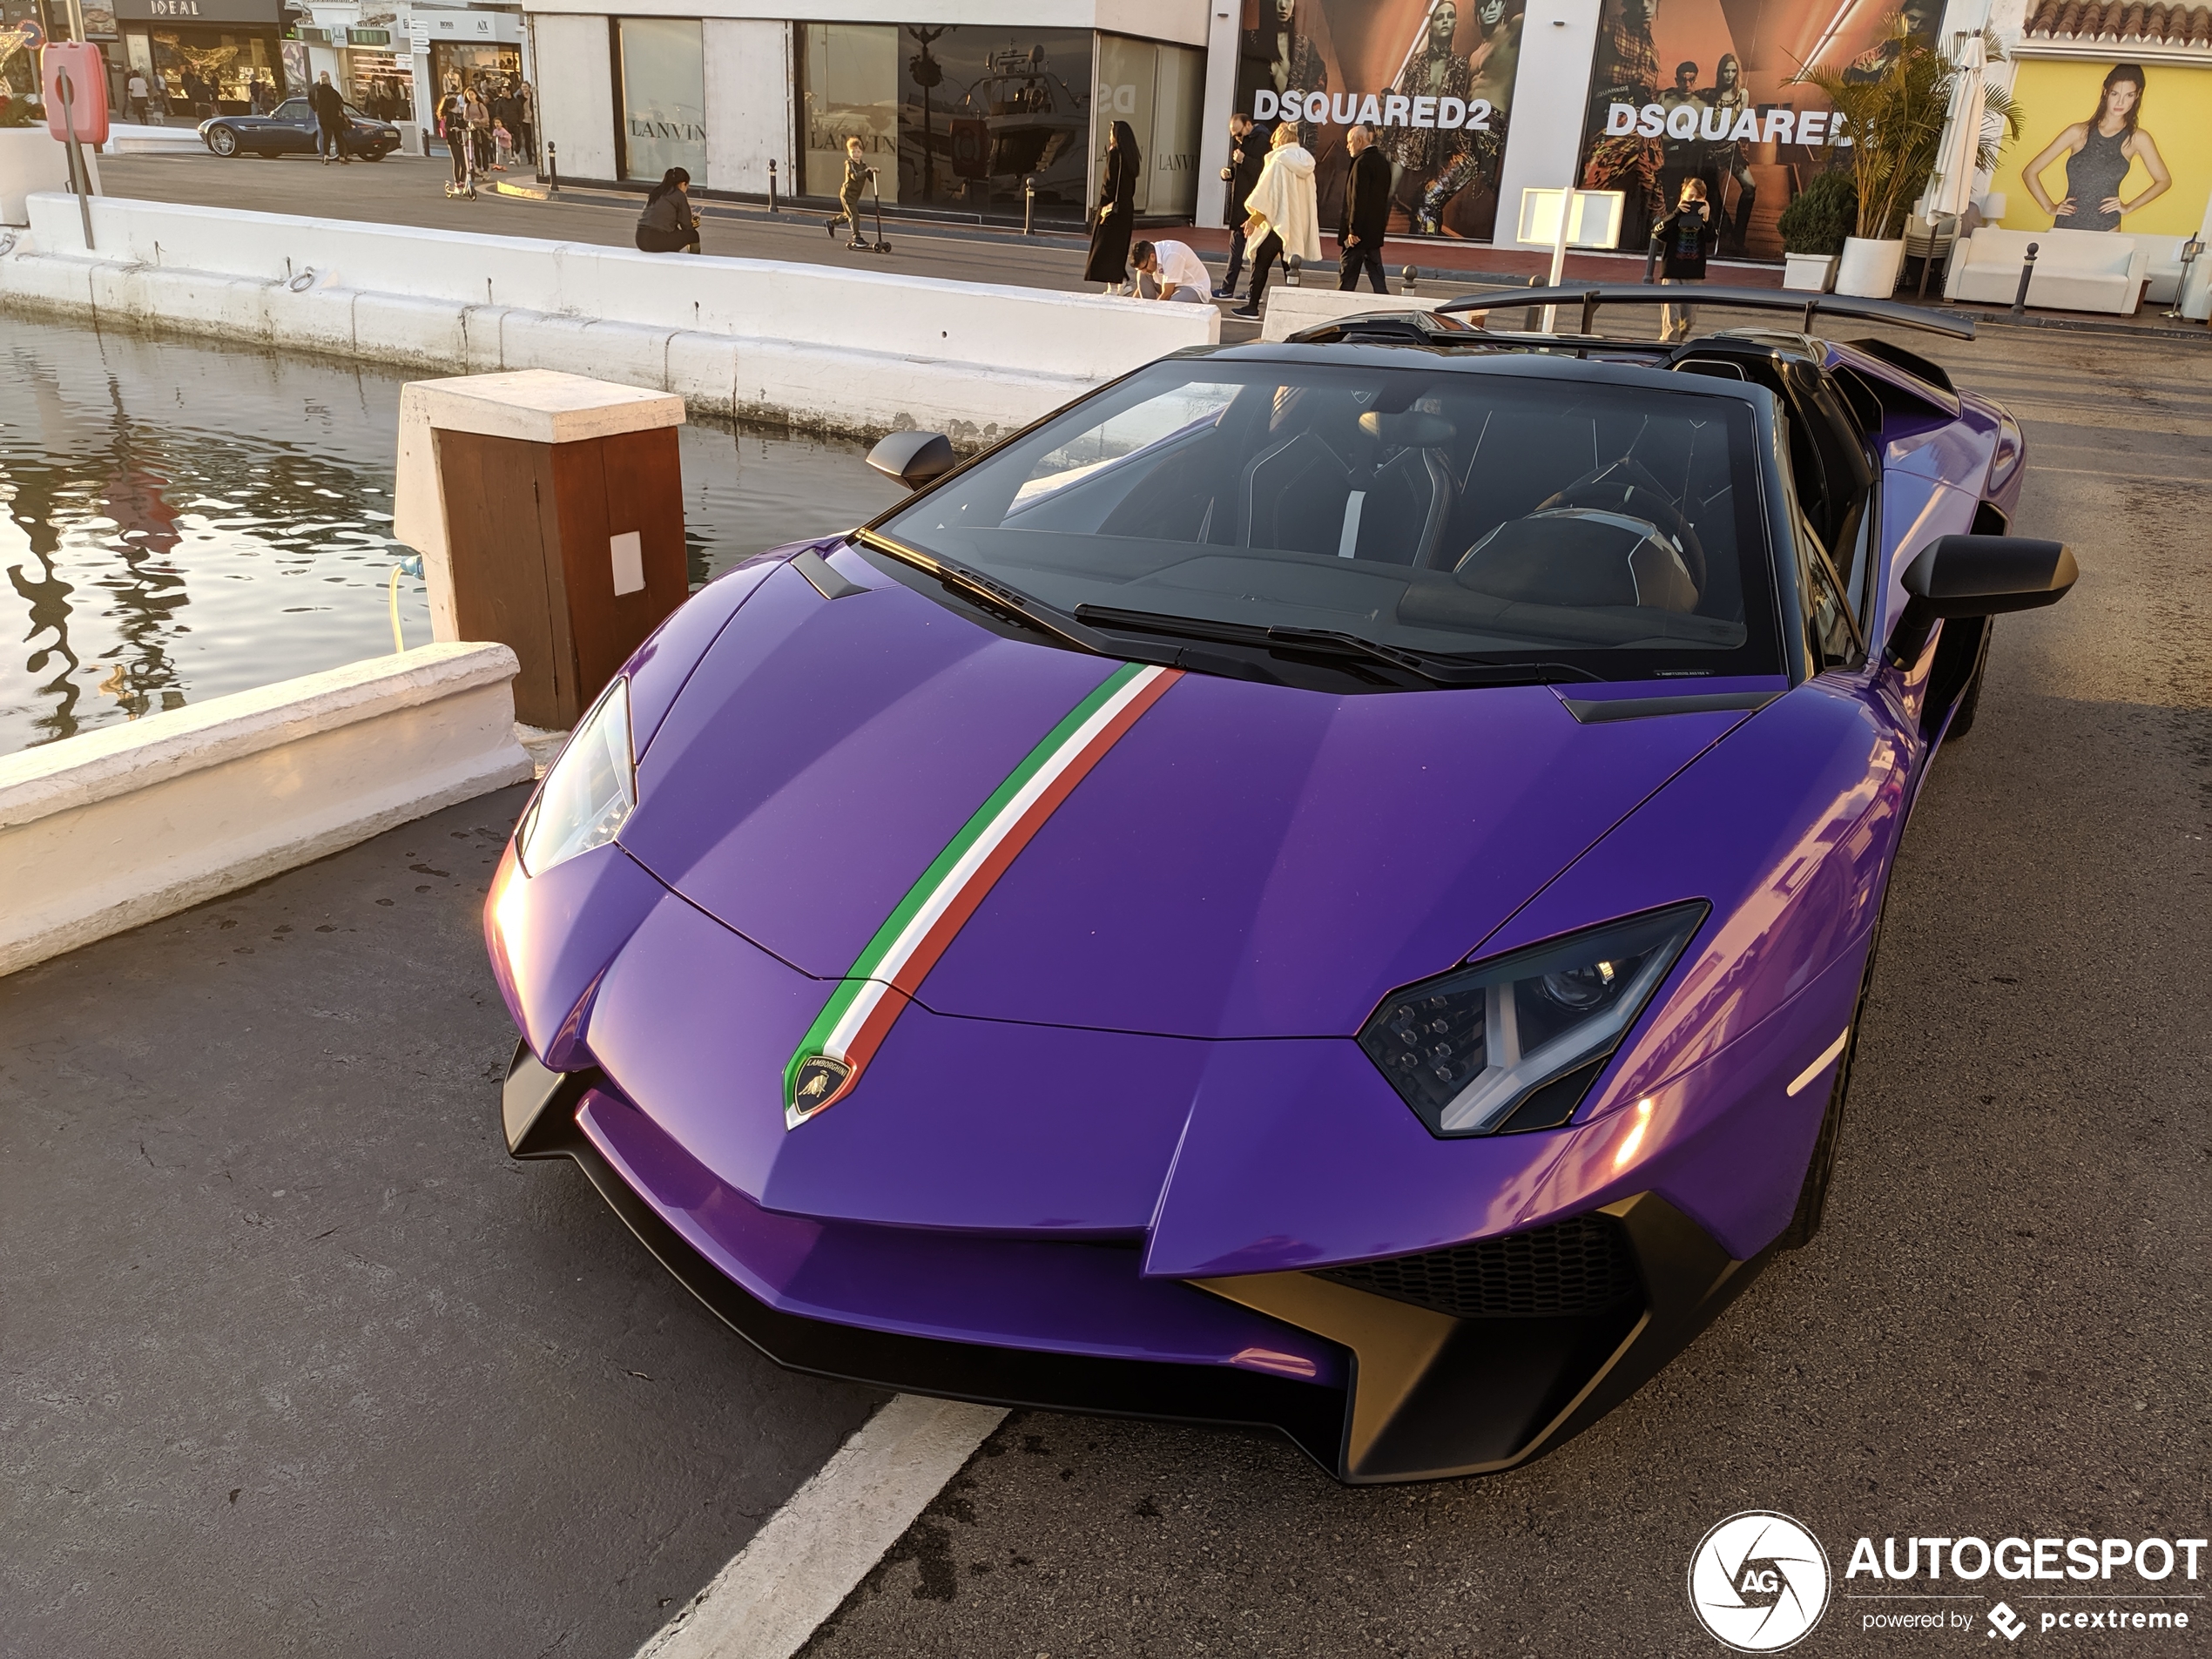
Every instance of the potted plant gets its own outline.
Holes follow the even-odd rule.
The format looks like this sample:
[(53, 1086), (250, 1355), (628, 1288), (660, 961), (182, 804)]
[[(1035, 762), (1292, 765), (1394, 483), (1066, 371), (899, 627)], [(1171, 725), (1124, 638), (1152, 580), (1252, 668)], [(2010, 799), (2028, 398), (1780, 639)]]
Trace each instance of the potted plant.
[(1858, 193), (1851, 172), (1835, 167), (1819, 173), (1786, 206), (1778, 223), (1785, 253), (1784, 288), (1826, 292), (1834, 277), (1838, 256), (1858, 226)]
[[(1825, 93), (1846, 133), (1858, 202), (1856, 231), (1844, 243), (1834, 285), (1838, 293), (1885, 298), (1893, 291), (1904, 260), (1904, 225), (1912, 205), (1925, 189), (1941, 153), (1943, 136), (1961, 79), (1981, 70), (1959, 68), (1908, 31), (1899, 18), (1881, 46), (1855, 65), (1808, 67), (1798, 78)], [(2015, 140), (2020, 135), (2020, 110), (2002, 89), (1985, 85), (1983, 106)], [(1994, 168), (1998, 146), (1986, 119), (1976, 136), (1975, 170)], [(1984, 37), (1989, 58), (2004, 55), (1993, 37)]]

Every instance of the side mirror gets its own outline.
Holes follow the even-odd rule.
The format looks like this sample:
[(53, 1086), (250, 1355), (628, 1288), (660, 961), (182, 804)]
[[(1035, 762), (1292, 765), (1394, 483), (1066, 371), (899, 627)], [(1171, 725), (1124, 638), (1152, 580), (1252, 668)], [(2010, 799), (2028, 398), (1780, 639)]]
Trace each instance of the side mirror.
[(1989, 616), (2047, 606), (2062, 598), (2075, 583), (2079, 570), (2068, 546), (2061, 543), (2008, 536), (1959, 534), (1939, 537), (1913, 560), (1901, 580), (1909, 598), (1891, 636), (1886, 653), (1893, 665), (1903, 666), (1917, 662), (1934, 623), (1939, 619)]
[(957, 463), (949, 442), (942, 434), (918, 431), (893, 432), (875, 446), (867, 457), (867, 465), (914, 490), (951, 470)]

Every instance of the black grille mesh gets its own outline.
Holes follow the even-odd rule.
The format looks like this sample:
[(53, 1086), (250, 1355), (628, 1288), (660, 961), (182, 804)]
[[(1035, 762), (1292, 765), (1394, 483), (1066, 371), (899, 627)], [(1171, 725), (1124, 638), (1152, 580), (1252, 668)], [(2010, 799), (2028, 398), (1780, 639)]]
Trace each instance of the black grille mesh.
[(1639, 1282), (1630, 1248), (1619, 1223), (1610, 1217), (1588, 1214), (1536, 1229), (1420, 1254), (1318, 1271), (1317, 1277), (1462, 1318), (1581, 1314), (1607, 1308), (1638, 1292)]

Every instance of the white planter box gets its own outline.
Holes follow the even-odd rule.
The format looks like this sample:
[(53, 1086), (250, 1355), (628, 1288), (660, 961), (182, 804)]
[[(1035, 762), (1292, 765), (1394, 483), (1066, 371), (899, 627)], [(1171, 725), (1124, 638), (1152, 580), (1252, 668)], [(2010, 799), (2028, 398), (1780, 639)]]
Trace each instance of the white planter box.
[(1888, 299), (1893, 294), (1903, 264), (1905, 246), (1903, 239), (1876, 239), (1854, 237), (1847, 238), (1835, 278), (1835, 292), (1842, 295)]
[(1834, 277), (1838, 262), (1837, 257), (1799, 253), (1786, 253), (1783, 288), (1826, 293)]

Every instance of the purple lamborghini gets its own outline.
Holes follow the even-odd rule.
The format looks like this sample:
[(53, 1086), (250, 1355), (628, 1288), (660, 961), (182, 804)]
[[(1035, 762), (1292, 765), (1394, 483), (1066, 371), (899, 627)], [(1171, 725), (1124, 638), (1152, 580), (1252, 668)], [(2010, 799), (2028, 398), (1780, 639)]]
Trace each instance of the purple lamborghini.
[[(941, 437), (900, 434), (871, 459), (916, 490), (866, 529), (756, 557), (694, 596), (606, 687), (523, 814), (487, 907), (491, 957), (522, 1036), (503, 1098), (511, 1153), (573, 1158), (648, 1247), (718, 1315), (786, 1366), (950, 1397), (1278, 1428), (1345, 1481), (1387, 1481), (1505, 1469), (1560, 1444), (1633, 1392), (1822, 1215), (1890, 868), (1933, 752), (1973, 723), (1993, 614), (2054, 602), (2075, 577), (2065, 547), (2007, 536), (2025, 455), (2012, 417), (1898, 345), (1754, 327), (1663, 346), (1596, 336), (1596, 306), (1667, 296), (1649, 288), (1515, 295), (1582, 309), (1581, 333), (1504, 334), (1445, 315), (1353, 318), (1291, 341), (1177, 354), (1123, 378), (957, 467)], [(1718, 291), (1733, 303), (1972, 332), (1891, 304)]]

